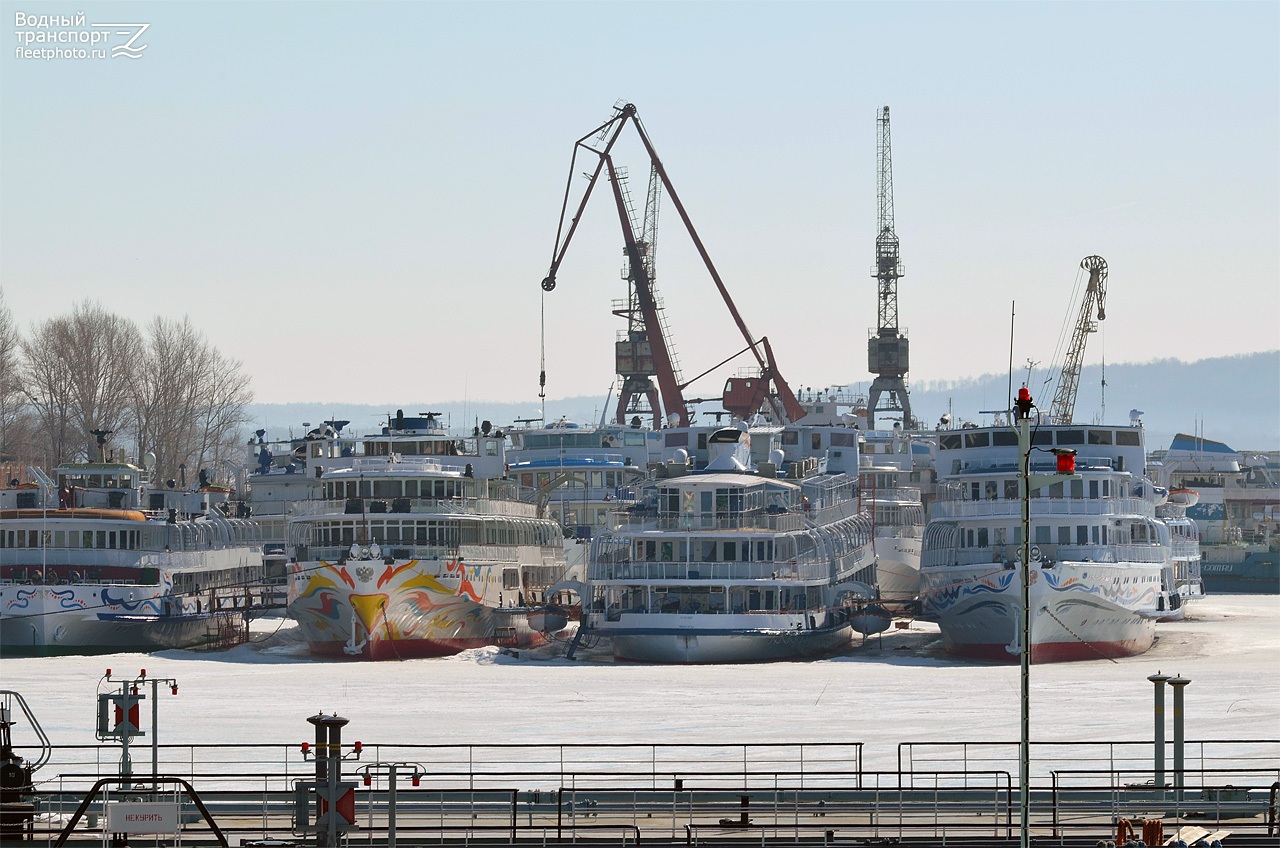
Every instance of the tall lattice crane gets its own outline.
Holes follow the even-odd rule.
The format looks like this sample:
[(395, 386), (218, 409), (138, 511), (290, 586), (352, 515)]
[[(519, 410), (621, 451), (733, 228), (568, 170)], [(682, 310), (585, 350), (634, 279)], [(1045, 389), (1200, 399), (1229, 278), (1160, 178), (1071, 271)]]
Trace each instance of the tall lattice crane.
[(868, 394), (868, 426), (874, 428), (876, 411), (901, 412), (904, 427), (911, 427), (913, 422), (905, 378), (909, 370), (909, 342), (898, 326), (898, 280), (905, 274), (899, 258), (899, 242), (894, 229), (894, 222), (889, 107), (885, 105), (877, 115), (878, 211), (878, 232), (876, 240), (876, 263), (871, 272), (878, 282), (878, 327), (870, 336), (868, 344), (868, 370), (875, 375)]
[[(656, 291), (656, 254), (658, 217), (661, 194), (661, 181), (656, 166), (651, 166), (642, 230), (636, 238), (636, 244), (644, 269), (633, 267), (629, 255), (621, 273), (628, 284), (628, 298), (614, 303), (613, 314), (627, 319), (627, 329), (615, 344), (616, 371), (622, 381), (616, 412), (616, 421), (623, 424), (642, 414), (652, 415), (654, 429), (661, 427), (663, 417), (658, 388), (652, 379), (657, 375), (640, 297), (640, 280), (643, 272), (653, 297), (658, 322), (667, 338), (668, 352), (677, 383), (680, 383), (680, 371), (674, 347), (670, 340), (661, 298)], [(636, 223), (625, 170), (620, 167), (616, 169), (622, 189), (633, 231)]]
[(1085, 347), (1089, 333), (1097, 332), (1098, 324), (1092, 317), (1096, 309), (1097, 321), (1105, 320), (1105, 303), (1107, 271), (1107, 263), (1101, 256), (1093, 255), (1081, 260), (1080, 268), (1089, 272), (1089, 279), (1070, 344), (1064, 359), (1050, 414), (1053, 423), (1071, 424)]
[[(691, 409), (682, 392), (690, 383), (681, 379), (671, 351), (641, 244), (643, 236), (637, 239), (633, 213), (611, 154), (622, 131), (630, 124), (635, 129), (666, 196), (675, 209), (748, 347), (738, 353), (751, 352), (759, 368), (759, 377), (727, 380), (722, 398), (725, 410), (745, 418), (761, 409), (761, 403), (767, 403), (779, 420), (796, 421), (804, 416), (804, 410), (777, 368), (767, 337), (755, 338), (749, 331), (691, 221), (639, 119), (634, 104), (621, 103), (615, 107), (615, 115), (576, 142), (550, 266), (541, 284), (544, 292), (552, 292), (557, 286), (556, 275), (594, 188), (604, 177), (612, 189), (623, 233), (630, 282), (640, 312), (662, 404), (669, 423), (687, 427), (691, 421)], [(569, 210), (578, 152), (599, 158), (574, 213)], [(732, 357), (694, 378), (694, 380), (727, 363)]]

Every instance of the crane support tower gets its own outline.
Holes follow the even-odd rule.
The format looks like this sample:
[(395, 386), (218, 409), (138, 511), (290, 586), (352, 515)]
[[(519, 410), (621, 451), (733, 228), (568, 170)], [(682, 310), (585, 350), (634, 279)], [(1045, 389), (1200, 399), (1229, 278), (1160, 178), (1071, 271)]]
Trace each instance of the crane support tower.
[[(556, 275), (594, 188), (604, 176), (611, 187), (623, 232), (630, 296), (626, 312), (629, 322), (629, 338), (634, 332), (641, 347), (617, 348), (619, 364), (639, 354), (640, 362), (631, 361), (623, 370), (624, 392), (618, 407), (620, 419), (637, 394), (653, 402), (648, 376), (656, 376), (661, 403), (669, 423), (688, 427), (692, 413), (682, 391), (693, 381), (681, 381), (669, 344), (665, 324), (653, 284), (651, 254), (655, 241), (657, 183), (651, 183), (651, 204), (647, 204), (644, 232), (637, 236), (623, 174), (613, 161), (612, 150), (626, 126), (633, 126), (649, 157), (652, 170), (678, 215), (748, 347), (759, 367), (760, 378), (727, 381), (723, 399), (726, 409), (744, 418), (760, 409), (747, 407), (755, 401), (769, 403), (776, 418), (787, 422), (801, 419), (805, 412), (778, 370), (766, 337), (753, 338), (697, 233), (637, 115), (635, 104), (620, 102), (611, 118), (576, 141), (550, 266), (541, 284), (546, 293), (556, 289)], [(580, 151), (599, 157), (575, 210), (571, 213), (570, 199)], [(638, 310), (643, 328), (642, 334), (633, 321)], [(655, 407), (655, 425), (660, 417)]]
[[(621, 424), (642, 414), (651, 414), (655, 430), (661, 427), (662, 410), (659, 391), (653, 380), (657, 372), (645, 322), (646, 311), (641, 299), (641, 287), (636, 284), (642, 270), (632, 267), (630, 254), (624, 249), (627, 259), (621, 274), (628, 285), (628, 298), (614, 303), (613, 314), (627, 319), (627, 330), (615, 343), (616, 372), (622, 381), (616, 411), (616, 421)], [(657, 226), (661, 192), (661, 181), (656, 168), (651, 168), (642, 232), (636, 240), (653, 300), (658, 324), (666, 334), (667, 328), (662, 303), (656, 288), (656, 266)], [(618, 167), (619, 182), (627, 207), (630, 226), (635, 229), (634, 215), (624, 169)], [(681, 382), (674, 349), (670, 349), (669, 355), (677, 384)]]
[(875, 375), (868, 394), (867, 420), (869, 428), (874, 428), (876, 411), (901, 412), (904, 429), (914, 425), (905, 378), (909, 370), (909, 342), (898, 326), (898, 280), (905, 274), (899, 258), (899, 242), (894, 230), (893, 199), (889, 107), (885, 105), (877, 115), (878, 209), (878, 234), (876, 240), (876, 263), (871, 272), (878, 282), (878, 327), (868, 335), (868, 370)]
[[(1088, 335), (1098, 330), (1098, 321), (1105, 320), (1105, 303), (1107, 273), (1107, 262), (1101, 256), (1093, 255), (1081, 260), (1080, 267), (1089, 273), (1089, 279), (1071, 341), (1063, 363), (1050, 414), (1053, 423), (1072, 424), (1073, 413)], [(1092, 317), (1096, 309), (1097, 322)]]

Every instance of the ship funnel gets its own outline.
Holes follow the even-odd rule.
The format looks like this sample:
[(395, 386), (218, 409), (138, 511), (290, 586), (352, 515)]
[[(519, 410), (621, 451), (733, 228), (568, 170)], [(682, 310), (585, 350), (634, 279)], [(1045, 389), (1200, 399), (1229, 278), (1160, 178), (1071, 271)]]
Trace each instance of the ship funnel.
[(725, 428), (713, 432), (707, 439), (708, 459), (706, 471), (731, 471), (742, 472), (748, 470), (751, 459), (749, 434), (741, 429), (733, 428)]

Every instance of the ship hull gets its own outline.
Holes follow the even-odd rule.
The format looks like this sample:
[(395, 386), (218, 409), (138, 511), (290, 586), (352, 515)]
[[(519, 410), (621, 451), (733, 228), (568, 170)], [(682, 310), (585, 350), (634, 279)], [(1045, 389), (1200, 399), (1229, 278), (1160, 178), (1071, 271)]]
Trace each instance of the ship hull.
[[(1153, 564), (1112, 564), (1060, 562), (1051, 569), (1033, 568), (1029, 596), (1031, 615), (1031, 659), (1033, 663), (1112, 658), (1142, 654), (1154, 644), (1156, 619), (1165, 612), (1159, 609), (1160, 566)], [(956, 656), (1002, 662), (1019, 661), (1021, 587), (1016, 570), (992, 569), (991, 564), (981, 567), (947, 567), (925, 571), (923, 591), (925, 616), (939, 623), (945, 651)]]
[(877, 534), (876, 543), (876, 585), (882, 601), (897, 603), (913, 602), (919, 594), (920, 576), (921, 539), (915, 537)]
[(168, 614), (174, 599), (161, 597), (153, 587), (56, 585), (6, 587), (4, 613), (0, 618), (0, 650), (6, 655), (46, 656), (51, 655), (108, 653), (204, 647), (226, 643), (229, 633), (243, 631), (241, 610)]
[(1201, 568), (1205, 590), (1210, 593), (1233, 594), (1237, 593), (1258, 594), (1280, 594), (1280, 554), (1265, 552), (1250, 552), (1237, 559), (1209, 559), (1213, 555), (1206, 556)]
[(487, 646), (530, 647), (545, 643), (548, 635), (530, 624), (543, 618), (543, 612), (518, 603), (518, 592), (502, 593), (497, 584), (496, 568), (487, 565), (473, 566), (451, 561), (399, 560), (292, 563), (289, 613), (298, 623), (312, 655), (375, 660), (438, 657)]
[[(849, 647), (853, 632), (846, 618), (818, 626), (818, 617), (787, 615), (737, 615), (625, 614), (616, 621), (592, 629), (600, 635), (610, 637), (614, 660), (623, 661), (680, 664), (745, 663), (811, 658), (829, 655)], [(735, 618), (757, 619), (752, 621), (732, 622)], [(648, 621), (638, 622), (626, 620), (642, 617)]]

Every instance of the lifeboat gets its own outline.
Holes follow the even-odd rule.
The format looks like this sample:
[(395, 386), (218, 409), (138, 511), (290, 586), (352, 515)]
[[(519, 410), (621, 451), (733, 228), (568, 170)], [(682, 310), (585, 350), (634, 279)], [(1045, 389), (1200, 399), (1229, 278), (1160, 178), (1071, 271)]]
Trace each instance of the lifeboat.
[(874, 603), (856, 608), (850, 617), (850, 623), (853, 630), (865, 636), (873, 635), (885, 631), (891, 626), (892, 616), (884, 607)]
[(1199, 495), (1197, 491), (1187, 488), (1182, 487), (1170, 489), (1168, 496), (1168, 502), (1171, 504), (1184, 507), (1190, 507), (1196, 505), (1199, 500)]

